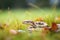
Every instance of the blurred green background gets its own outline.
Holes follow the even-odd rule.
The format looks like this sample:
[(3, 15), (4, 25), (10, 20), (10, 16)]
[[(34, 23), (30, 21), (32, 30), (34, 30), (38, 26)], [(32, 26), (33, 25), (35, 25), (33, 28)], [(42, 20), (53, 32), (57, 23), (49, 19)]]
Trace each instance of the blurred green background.
[[(0, 0), (0, 9), (7, 9), (8, 7), (13, 8), (27, 8), (29, 6), (28, 3), (33, 3), (33, 4), (38, 6), (41, 7), (49, 7), (54, 4), (54, 2), (57, 0)], [(59, 6), (60, 4), (60, 0), (58, 0), (57, 4), (58, 3)]]
[[(50, 4), (50, 0), (35, 0), (35, 2), (31, 0), (30, 1), (27, 1), (27, 0), (0, 0), (0, 24), (2, 24), (2, 26), (0, 25), (0, 40), (60, 40), (60, 36), (59, 35), (60, 35), (60, 32), (57, 33), (51, 32), (50, 31), (46, 35), (44, 35), (45, 34), (40, 32), (40, 30), (37, 31), (34, 31), (32, 33), (29, 33), (28, 29), (27, 29), (28, 25), (25, 25), (21, 23), (25, 20), (32, 20), (35, 21), (36, 18), (42, 17), (44, 19), (44, 22), (46, 22), (50, 26), (52, 25), (52, 22), (60, 23), (60, 20), (55, 20), (56, 17), (59, 17), (60, 18), (60, 6), (58, 6), (58, 4), (57, 4), (58, 2), (56, 2), (56, 5), (54, 1)], [(19, 30), (20, 29), (21, 30), (27, 31), (25, 33), (22, 33), (21, 32), (15, 35), (14, 34), (12, 35), (12, 34), (10, 34), (10, 31), (12, 29), (16, 31), (16, 30)], [(7, 11), (6, 9), (8, 9)], [(10, 9), (12, 9), (10, 10)], [(55, 0), (56, 1), (56, 0)], [(2, 28), (1, 28), (2, 27)], [(43, 37), (44, 36), (44, 37)]]

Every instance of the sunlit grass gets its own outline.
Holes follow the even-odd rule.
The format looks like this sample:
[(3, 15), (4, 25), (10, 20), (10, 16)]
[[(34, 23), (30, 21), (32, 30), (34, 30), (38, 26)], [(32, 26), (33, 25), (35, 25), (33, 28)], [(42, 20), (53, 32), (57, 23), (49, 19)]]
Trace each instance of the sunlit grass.
[[(4, 40), (2, 39), (9, 37), (13, 40), (42, 40), (44, 39), (40, 36), (41, 34), (42, 33), (35, 31), (37, 32), (29, 33), (27, 30), (27, 26), (26, 28), (27, 25), (22, 24), (23, 20), (33, 20), (33, 21), (37, 18), (42, 17), (46, 23), (50, 26), (51, 26), (51, 23), (54, 22), (54, 18), (57, 16), (60, 16), (60, 12), (59, 9), (57, 9), (55, 14), (54, 14), (52, 9), (41, 9), (43, 10), (37, 9), (24, 9), (20, 10), (12, 10), (8, 11), (11, 13), (9, 15), (7, 10), (5, 11), (1, 11), (0, 14), (0, 23), (5, 24), (3, 23), (8, 23), (9, 25), (10, 26), (4, 29), (5, 30), (1, 29), (0, 32), (0, 40)], [(60, 34), (59, 33), (55, 33), (52, 35), (51, 36), (52, 33), (49, 33), (48, 35), (47, 33), (46, 40), (58, 40), (56, 39), (60, 40), (60, 35), (59, 37)], [(21, 29), (26, 31), (26, 33), (20, 33), (16, 35), (13, 35), (9, 34), (9, 30), (11, 29), (15, 29), (16, 30)], [(54, 38), (58, 37), (57, 38), (57, 39)], [(4, 35), (3, 36), (3, 34), (4, 34)]]

